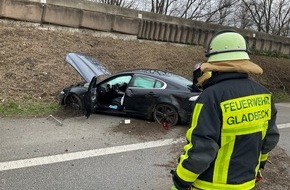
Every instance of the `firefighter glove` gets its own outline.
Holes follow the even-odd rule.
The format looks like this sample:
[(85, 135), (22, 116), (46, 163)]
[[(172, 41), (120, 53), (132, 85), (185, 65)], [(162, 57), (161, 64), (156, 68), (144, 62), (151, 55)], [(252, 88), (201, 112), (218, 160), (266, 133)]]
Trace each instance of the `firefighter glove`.
[(177, 176), (175, 171), (173, 170), (171, 170), (172, 178), (172, 179), (174, 183), (174, 184), (171, 188), (171, 190), (191, 190), (191, 185), (189, 185), (189, 184), (185, 182)]

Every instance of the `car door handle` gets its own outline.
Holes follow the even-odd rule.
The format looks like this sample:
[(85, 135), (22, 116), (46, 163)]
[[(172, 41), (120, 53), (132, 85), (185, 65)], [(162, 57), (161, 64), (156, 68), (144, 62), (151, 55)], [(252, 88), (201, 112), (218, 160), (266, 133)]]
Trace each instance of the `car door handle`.
[(153, 96), (157, 94), (153, 92), (150, 92), (146, 95)]
[(132, 96), (133, 94), (133, 93), (132, 89), (127, 89), (126, 92), (128, 93), (125, 93), (129, 96)]

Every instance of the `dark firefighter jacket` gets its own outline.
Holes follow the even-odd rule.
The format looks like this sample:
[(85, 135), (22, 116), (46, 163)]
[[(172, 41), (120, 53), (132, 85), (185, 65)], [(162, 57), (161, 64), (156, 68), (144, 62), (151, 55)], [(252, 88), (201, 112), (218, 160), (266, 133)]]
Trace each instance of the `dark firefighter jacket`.
[(206, 87), (196, 102), (193, 111), (191, 128), (187, 131), (186, 136), (188, 143), (184, 148), (184, 154), (180, 156), (175, 175), (185, 185), (192, 185), (196, 188), (209, 190), (214, 189), (231, 190), (245, 190), (254, 188), (255, 184), (255, 178), (260, 167), (260, 162), (265, 163), (269, 152), (277, 145), (279, 138), (279, 133), (275, 123), (277, 111), (273, 102), (271, 94), (266, 88), (248, 78), (248, 74), (240, 73), (219, 73), (212, 76), (204, 87)]

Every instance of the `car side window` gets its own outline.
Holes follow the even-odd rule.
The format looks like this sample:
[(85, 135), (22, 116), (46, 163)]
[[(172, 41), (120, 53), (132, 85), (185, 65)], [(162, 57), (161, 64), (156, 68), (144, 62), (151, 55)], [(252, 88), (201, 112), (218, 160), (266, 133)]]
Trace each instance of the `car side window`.
[(111, 80), (107, 82), (111, 85), (120, 84), (127, 83), (127, 85), (130, 81), (132, 77), (131, 75), (127, 76), (122, 76), (115, 78), (112, 80)]
[(163, 82), (156, 80), (154, 88), (162, 88), (164, 84), (163, 83)]
[(107, 92), (114, 87), (114, 86), (119, 88), (120, 87), (123, 92), (127, 87), (127, 86), (129, 83), (132, 77), (131, 75), (125, 75), (123, 76), (119, 76), (115, 78), (111, 79), (109, 79), (106, 81), (100, 84), (100, 90), (101, 88), (106, 89)]
[(147, 88), (161, 88), (165, 85), (164, 84), (163, 82), (153, 78), (144, 76), (136, 76), (133, 82), (132, 87)]

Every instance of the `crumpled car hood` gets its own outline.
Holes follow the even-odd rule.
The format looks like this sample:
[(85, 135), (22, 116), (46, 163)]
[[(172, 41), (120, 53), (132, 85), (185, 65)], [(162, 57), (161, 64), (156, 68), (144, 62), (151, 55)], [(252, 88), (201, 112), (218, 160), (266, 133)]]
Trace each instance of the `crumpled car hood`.
[(66, 56), (66, 60), (82, 77), (86, 82), (90, 82), (91, 80), (94, 76), (107, 75), (111, 75), (111, 74), (104, 65), (102, 65), (99, 61), (92, 57), (85, 55), (81, 53), (68, 53)]

